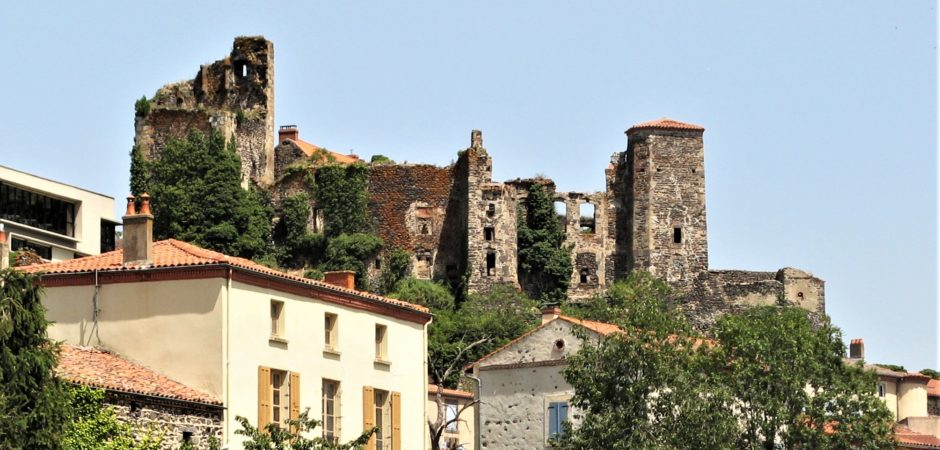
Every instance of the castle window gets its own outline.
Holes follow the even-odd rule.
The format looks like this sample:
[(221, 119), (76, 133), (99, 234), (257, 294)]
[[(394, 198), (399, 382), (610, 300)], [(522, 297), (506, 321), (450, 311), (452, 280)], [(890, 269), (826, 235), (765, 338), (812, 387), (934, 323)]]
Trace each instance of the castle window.
[(494, 217), (495, 213), (495, 204), (491, 203), (488, 204), (486, 215), (487, 213), (487, 217)]
[(561, 228), (563, 231), (566, 227), (567, 221), (567, 206), (564, 202), (560, 200), (556, 200), (553, 204), (555, 213), (558, 220)]
[(429, 235), (430, 233), (430, 229), (428, 224), (426, 223), (422, 223), (421, 226), (421, 234), (424, 235)]
[(495, 252), (488, 252), (486, 256), (486, 260), (487, 276), (494, 276), (496, 271), (496, 256)]
[(595, 205), (591, 203), (582, 203), (580, 206), (580, 213), (579, 226), (582, 233), (592, 234), (595, 233), (596, 213)]
[(493, 227), (485, 227), (484, 230), (484, 240), (487, 241), (494, 241), (495, 231)]
[(673, 231), (673, 242), (678, 244), (682, 242), (682, 231), (680, 227), (675, 227)]
[(414, 270), (414, 277), (420, 279), (431, 279), (432, 269), (431, 256), (429, 252), (422, 252), (416, 255)]
[(235, 74), (238, 79), (244, 79), (248, 77), (248, 67), (246, 63), (242, 62), (238, 62), (235, 66)]
[(586, 269), (582, 269), (580, 272), (580, 282), (581, 284), (585, 284), (589, 282), (589, 271)]

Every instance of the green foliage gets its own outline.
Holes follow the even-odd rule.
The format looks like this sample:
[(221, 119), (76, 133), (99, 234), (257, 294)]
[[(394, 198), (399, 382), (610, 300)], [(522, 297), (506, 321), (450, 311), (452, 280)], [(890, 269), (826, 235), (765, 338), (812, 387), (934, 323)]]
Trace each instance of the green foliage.
[(142, 96), (140, 99), (136, 100), (134, 105), (135, 111), (135, 115), (138, 117), (144, 117), (148, 115), (151, 109), (151, 103), (146, 96)]
[(45, 308), (41, 305), (42, 290), (36, 278), (32, 275), (8, 269), (0, 272), (0, 448), (59, 449), (63, 426), (67, 419), (67, 398), (63, 383), (54, 377), (53, 370), (57, 363), (57, 344), (47, 338), (47, 328), (49, 324), (45, 317)]
[[(775, 437), (787, 448), (894, 448), (890, 414), (883, 402), (875, 394), (876, 376), (859, 365), (844, 364), (841, 332), (826, 320), (815, 327), (801, 308), (758, 307), (721, 318), (716, 327), (722, 359), (728, 363), (722, 380), (737, 400), (742, 430), (735, 443), (737, 448), (770, 448)], [(835, 433), (824, 433), (824, 423), (835, 427)]]
[(411, 259), (411, 254), (405, 250), (396, 248), (385, 254), (379, 282), (380, 292), (384, 294), (390, 293), (394, 290), (397, 283), (405, 278), (410, 273)]
[(890, 370), (900, 372), (907, 372), (905, 368), (904, 367), (900, 365), (890, 364), (874, 364), (874, 365)]
[(425, 306), (435, 311), (445, 311), (454, 309), (454, 296), (447, 287), (442, 284), (427, 280), (420, 280), (409, 277), (402, 279), (394, 285), (394, 290), (387, 295), (390, 297)]
[(386, 156), (380, 154), (376, 154), (371, 157), (370, 164), (376, 165), (395, 164), (395, 161)]
[(282, 213), (277, 232), (282, 249), (281, 265), (288, 267), (301, 267), (320, 260), (325, 249), (323, 235), (310, 232), (307, 227), (311, 212), (309, 195), (304, 192), (288, 197), (284, 200)]
[(216, 131), (207, 137), (193, 130), (185, 140), (171, 140), (164, 149), (160, 159), (151, 163), (152, 169), (150, 184), (154, 217), (154, 235), (156, 239), (174, 238), (231, 255), (249, 258), (260, 258), (270, 251), (271, 221), (272, 211), (262, 193), (256, 190), (246, 190), (241, 187), (241, 162), (232, 142), (227, 148), (223, 136)]
[[(246, 418), (237, 415), (236, 419), (242, 427), (234, 432), (247, 438), (242, 444), (244, 450), (356, 450), (363, 449), (373, 434), (379, 430), (375, 427), (365, 431), (354, 440), (346, 443), (335, 443), (323, 437), (318, 433), (311, 433), (316, 428), (321, 425), (321, 421), (314, 420), (309, 418), (309, 408), (296, 419), (285, 421), (284, 427), (278, 427), (275, 423), (268, 424), (263, 431), (251, 425)], [(314, 437), (308, 437), (309, 434), (314, 434)]]
[(341, 234), (329, 240), (326, 247), (324, 268), (331, 271), (338, 270), (350, 270), (356, 272), (356, 284), (358, 289), (366, 291), (368, 283), (365, 262), (373, 258), (382, 249), (383, 241), (375, 235), (363, 233), (354, 233), (352, 234)]
[(324, 276), (323, 272), (317, 269), (312, 268), (304, 270), (303, 277), (306, 278), (316, 280), (323, 280)]
[(133, 195), (137, 196), (144, 193), (149, 193), (149, 186), (150, 170), (146, 161), (138, 145), (133, 145), (130, 155), (131, 160), (130, 173), (130, 191)]
[[(486, 295), (470, 295), (456, 310), (444, 308), (438, 309), (432, 308), (435, 318), (428, 330), (430, 372), (434, 378), (443, 373), (452, 362), (458, 367), (462, 367), (478, 359), (514, 339), (538, 324), (539, 314), (536, 302), (510, 286), (504, 285), (495, 285)], [(446, 387), (457, 388), (458, 373), (455, 373), (443, 381)], [(460, 354), (468, 345), (482, 339), (487, 340), (482, 344)], [(440, 380), (433, 379), (434, 384)]]
[[(678, 317), (681, 313), (674, 306), (673, 294), (668, 284), (644, 271), (632, 271), (624, 280), (619, 280), (612, 284), (604, 294), (595, 296), (586, 302), (566, 305), (565, 310), (567, 315), (579, 318), (642, 328), (659, 328), (671, 326), (687, 325), (684, 319)], [(661, 321), (669, 321), (666, 323), (658, 323)], [(633, 311), (628, 311), (633, 306)]]
[(62, 444), (63, 450), (157, 450), (161, 448), (162, 438), (154, 436), (152, 432), (141, 433), (139, 441), (135, 439), (135, 434), (129, 425), (119, 420), (113, 410), (104, 404), (104, 391), (82, 386), (73, 386), (68, 389), (69, 406), (72, 416), (71, 420), (66, 424)]
[(525, 211), (520, 211), (518, 226), (518, 255), (520, 278), (528, 293), (533, 297), (545, 303), (561, 304), (566, 298), (572, 270), (571, 247), (564, 245), (565, 237), (564, 231), (559, 227), (554, 209), (552, 197), (541, 184), (535, 183), (529, 189)]
[(932, 369), (927, 368), (920, 371), (920, 373), (931, 378), (936, 380), (940, 380), (940, 372), (937, 371)]
[(368, 180), (368, 168), (363, 164), (353, 164), (349, 165), (325, 165), (316, 169), (316, 197), (317, 205), (323, 209), (326, 223), (325, 232), (326, 237), (331, 239), (344, 234), (364, 233), (369, 231), (367, 186)]
[(236, 112), (235, 121), (236, 119), (236, 124), (240, 126), (241, 125), (245, 122), (247, 118), (246, 114), (243, 110), (239, 110)]

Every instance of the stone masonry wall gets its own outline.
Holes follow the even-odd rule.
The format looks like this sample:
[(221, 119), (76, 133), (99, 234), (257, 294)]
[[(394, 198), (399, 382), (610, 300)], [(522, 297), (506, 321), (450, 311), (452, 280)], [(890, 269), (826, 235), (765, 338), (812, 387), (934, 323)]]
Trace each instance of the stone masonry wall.
[[(571, 300), (582, 300), (604, 290), (608, 283), (606, 274), (609, 255), (613, 252), (613, 241), (609, 238), (608, 219), (609, 207), (607, 194), (600, 192), (595, 193), (555, 192), (555, 202), (565, 202), (566, 218), (563, 224), (566, 236), (566, 245), (571, 245), (573, 262), (568, 295)], [(594, 205), (594, 214), (591, 218), (581, 217), (581, 207), (586, 204)]]
[(139, 436), (149, 430), (157, 436), (162, 436), (162, 450), (177, 450), (184, 441), (184, 433), (187, 433), (196, 449), (208, 450), (210, 437), (222, 438), (223, 411), (221, 407), (216, 408), (199, 406), (188, 407), (186, 403), (160, 400), (128, 394), (118, 394), (109, 391), (106, 397), (106, 403), (113, 408), (118, 418), (131, 426)]

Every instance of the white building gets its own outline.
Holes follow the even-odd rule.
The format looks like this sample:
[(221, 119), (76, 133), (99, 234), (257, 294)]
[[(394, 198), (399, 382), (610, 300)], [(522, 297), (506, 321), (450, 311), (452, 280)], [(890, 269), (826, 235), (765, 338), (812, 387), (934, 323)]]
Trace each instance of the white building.
[(110, 251), (115, 248), (115, 227), (120, 224), (114, 217), (114, 198), (6, 167), (0, 165), (0, 222), (8, 236), (10, 249), (14, 251), (26, 247), (31, 248), (45, 260), (58, 261)]

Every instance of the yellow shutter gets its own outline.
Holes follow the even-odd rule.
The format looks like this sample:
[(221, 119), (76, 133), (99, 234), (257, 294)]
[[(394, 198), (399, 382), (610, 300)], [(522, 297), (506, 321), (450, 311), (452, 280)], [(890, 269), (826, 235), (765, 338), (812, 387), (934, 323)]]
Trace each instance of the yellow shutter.
[(289, 416), (291, 420), (297, 419), (300, 415), (300, 377), (298, 372), (290, 372), (289, 383)]
[[(367, 386), (363, 386), (363, 427), (364, 431), (372, 429), (375, 425), (375, 415), (374, 392), (374, 388)], [(366, 447), (371, 449), (375, 449), (376, 438), (373, 433)]]
[(272, 399), (271, 378), (271, 369), (263, 366), (259, 366), (258, 371), (258, 427), (262, 432), (271, 421), (271, 403)]
[(401, 450), (401, 397), (399, 392), (392, 392), (391, 397), (391, 411), (392, 433), (392, 450)]

